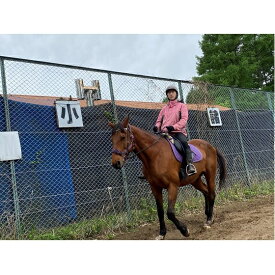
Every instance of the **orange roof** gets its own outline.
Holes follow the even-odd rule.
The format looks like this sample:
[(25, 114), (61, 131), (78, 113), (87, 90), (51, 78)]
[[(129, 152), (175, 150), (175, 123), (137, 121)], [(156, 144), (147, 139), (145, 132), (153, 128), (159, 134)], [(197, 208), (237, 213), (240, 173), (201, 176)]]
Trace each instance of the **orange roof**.
[[(55, 100), (60, 99), (60, 97), (46, 96), (25, 95), (8, 95), (8, 98), (11, 100), (28, 103), (40, 105), (53, 106), (54, 106)], [(79, 100), (80, 102), (81, 107), (86, 107), (87, 105), (85, 100)], [(72, 98), (75, 100), (76, 100), (76, 98)]]
[[(60, 97), (46, 96), (24, 95), (8, 95), (8, 98), (15, 101), (30, 103), (34, 104), (50, 106), (54, 106), (54, 104), (55, 100), (60, 99)], [(148, 102), (130, 101), (126, 101), (116, 100), (116, 105), (121, 106), (144, 109), (161, 109), (167, 103)], [(230, 110), (230, 108), (225, 107), (217, 105), (203, 104), (187, 104), (188, 109), (191, 110), (199, 110), (204, 111), (209, 107), (215, 107), (220, 109), (221, 110)], [(111, 100), (97, 100), (95, 101), (94, 102), (95, 106), (105, 104), (107, 104), (111, 102)], [(82, 107), (87, 107), (87, 105), (86, 100), (79, 100), (81, 108)], [(76, 100), (76, 97), (71, 99)], [(63, 98), (66, 99), (70, 99), (68, 98)]]

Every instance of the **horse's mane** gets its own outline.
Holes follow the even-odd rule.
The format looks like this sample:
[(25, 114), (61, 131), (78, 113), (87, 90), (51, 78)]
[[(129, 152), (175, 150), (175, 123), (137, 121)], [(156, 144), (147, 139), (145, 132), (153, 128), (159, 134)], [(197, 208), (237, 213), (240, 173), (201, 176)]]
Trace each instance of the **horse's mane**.
[(125, 130), (122, 124), (123, 123), (117, 123), (117, 125), (116, 123), (112, 129), (112, 135), (116, 133), (118, 130), (122, 131), (124, 134)]
[(134, 127), (139, 130), (143, 132), (142, 133), (149, 137), (153, 138), (155, 140), (159, 138), (159, 137), (154, 134), (153, 134), (150, 132), (134, 125), (130, 125), (130, 127)]
[[(129, 124), (130, 127), (134, 127), (140, 131), (142, 131), (142, 133), (154, 139), (154, 140), (158, 138), (157, 136), (148, 131), (134, 125)], [(121, 132), (125, 133), (125, 129), (121, 122), (120, 122), (116, 124), (115, 124), (112, 130), (112, 135), (116, 133), (116, 132), (120, 130)]]

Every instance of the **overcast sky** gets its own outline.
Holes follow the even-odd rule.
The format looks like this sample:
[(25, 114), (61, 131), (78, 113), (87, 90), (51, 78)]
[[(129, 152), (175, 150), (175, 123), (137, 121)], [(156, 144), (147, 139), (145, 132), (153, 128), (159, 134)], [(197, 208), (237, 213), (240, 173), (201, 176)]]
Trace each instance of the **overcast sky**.
[(10, 34), (0, 34), (0, 55), (37, 60), (60, 63), (89, 67), (97, 69), (101, 69), (131, 73), (186, 80), (191, 80), (193, 76), (197, 76), (196, 69), (196, 56), (201, 56), (202, 54), (199, 44), (202, 36), (197, 34), (159, 34), (155, 35), (147, 34), (94, 34), (74, 35), (66, 34), (62, 35), (58, 34), (44, 34), (40, 35), (28, 34), (24, 35)]

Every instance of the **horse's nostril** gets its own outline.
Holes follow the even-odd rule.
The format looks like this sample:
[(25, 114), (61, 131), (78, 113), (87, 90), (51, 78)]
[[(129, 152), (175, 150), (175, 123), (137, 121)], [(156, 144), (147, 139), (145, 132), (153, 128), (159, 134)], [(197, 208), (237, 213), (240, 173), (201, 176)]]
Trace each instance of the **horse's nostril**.
[(117, 169), (121, 169), (122, 166), (120, 161), (116, 161), (116, 162), (112, 164), (113, 167)]
[(121, 163), (122, 162), (118, 161), (116, 163), (117, 168), (120, 169), (121, 167)]

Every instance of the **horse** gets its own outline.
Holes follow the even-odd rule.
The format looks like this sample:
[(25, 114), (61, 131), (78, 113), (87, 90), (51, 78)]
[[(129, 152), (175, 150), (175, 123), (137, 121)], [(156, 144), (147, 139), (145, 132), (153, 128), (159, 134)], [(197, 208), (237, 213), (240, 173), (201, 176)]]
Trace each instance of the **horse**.
[[(166, 189), (168, 193), (168, 203), (167, 216), (174, 224), (184, 237), (188, 237), (190, 234), (189, 230), (185, 224), (177, 219), (175, 215), (175, 205), (177, 198), (179, 187), (191, 184), (204, 195), (205, 201), (205, 209), (206, 221), (203, 227), (210, 228), (214, 221), (213, 211), (216, 194), (215, 180), (218, 166), (220, 171), (219, 182), (219, 189), (223, 186), (226, 176), (226, 166), (224, 157), (216, 148), (206, 141), (201, 139), (193, 139), (188, 142), (198, 148), (202, 155), (201, 161), (194, 163), (197, 173), (184, 178), (180, 177), (179, 172), (181, 164), (175, 157), (168, 142), (165, 138), (156, 135), (135, 126), (129, 124), (129, 115), (123, 121), (116, 124), (111, 122), (107, 123), (112, 129), (111, 139), (113, 148), (111, 162), (113, 167), (120, 170), (124, 165), (130, 152), (134, 152), (141, 161), (143, 165), (142, 169), (144, 176), (149, 183), (156, 202), (159, 224), (159, 236), (155, 238), (159, 240), (164, 240), (167, 231), (164, 219), (163, 196), (163, 189)], [(206, 181), (205, 185), (202, 180), (204, 174)]]

